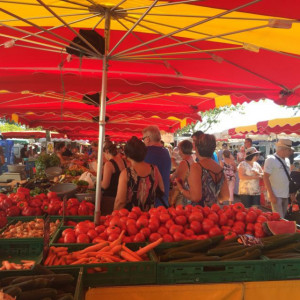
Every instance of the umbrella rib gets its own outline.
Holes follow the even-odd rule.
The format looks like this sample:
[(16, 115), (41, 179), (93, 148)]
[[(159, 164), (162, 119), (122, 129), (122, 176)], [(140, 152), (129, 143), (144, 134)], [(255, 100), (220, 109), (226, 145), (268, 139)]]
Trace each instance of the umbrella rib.
[[(195, 2), (199, 2), (199, 0), (186, 0), (184, 1), (179, 1), (171, 3), (160, 4), (156, 6), (156, 8), (163, 7), (163, 6), (167, 6), (183, 4)], [(142, 6), (138, 7), (129, 8), (117, 10), (115, 11), (119, 12), (135, 10), (138, 10), (148, 8), (148, 6)]]
[(130, 30), (125, 33), (122, 37), (115, 45), (111, 50), (108, 55), (109, 57), (124, 40), (135, 28), (144, 18), (147, 14), (156, 4), (159, 0), (154, 0), (154, 1), (146, 10), (143, 14), (136, 22), (131, 28)]
[[(102, 57), (102, 54), (92, 45), (83, 37), (78, 33), (71, 27), (61, 18), (50, 8), (41, 0), (35, 0), (37, 1), (46, 9), (52, 14), (63, 24), (70, 30), (86, 44), (92, 49), (96, 52), (94, 53), (97, 54), (101, 57)], [(88, 50), (83, 47), (85, 50), (86, 51)], [(78, 47), (79, 47), (79, 45), (75, 45)], [(80, 48), (82, 47), (81, 45)], [(90, 52), (89, 50), (88, 52)]]
[(253, 4), (260, 1), (261, 0), (255, 0), (253, 1), (237, 7), (230, 10), (227, 10), (223, 12), (211, 17), (192, 24), (179, 29), (167, 34), (149, 41), (143, 44), (135, 46), (131, 48), (125, 50), (118, 53), (119, 55), (122, 54), (126, 53), (135, 49), (140, 48), (146, 45), (160, 40), (165, 38), (179, 33), (191, 28), (205, 23), (220, 17), (221, 16), (228, 14), (237, 10)]
[(78, 6), (85, 7), (83, 8), (88, 8), (89, 6), (88, 5), (84, 5), (84, 4), (73, 1), (67, 0), (62, 0), (60, 1), (64, 2), (77, 5)]
[[(0, 0), (0, 3), (7, 3), (16, 4), (32, 6), (40, 6), (40, 5), (36, 3), (20, 2), (14, 1)], [(73, 9), (78, 10), (83, 10), (80, 8), (70, 7), (54, 5), (48, 5), (49, 7), (56, 8), (70, 9), (75, 10)]]
[[(12, 13), (1, 8), (0, 7), (0, 11), (1, 11), (20, 20), (40, 30), (56, 37), (68, 43), (70, 43), (75, 45), (79, 47), (83, 50), (88, 52), (89, 53), (93, 53), (89, 51), (84, 47), (75, 44), (71, 41), (63, 37), (58, 35), (55, 33), (37, 25), (30, 21), (26, 20), (19, 16)], [(45, 40), (49, 41), (62, 46), (65, 47), (69, 46), (68, 45), (61, 43), (57, 41), (46, 38), (38, 35), (34, 33), (30, 33), (29, 35), (38, 37)], [(15, 27), (11, 27), (10, 25), (10, 28), (18, 31), (19, 30), (21, 31), (21, 29), (18, 29)], [(9, 25), (5, 25), (2, 23), (4, 26), (8, 26)]]
[(105, 17), (106, 16), (102, 16), (102, 18), (93, 26), (92, 30), (95, 30), (98, 26), (103, 20)]
[[(220, 34), (216, 35), (212, 35), (208, 37), (181, 42), (163, 46), (152, 48), (152, 50), (160, 50), (162, 49), (174, 47), (182, 45), (186, 45), (201, 41), (203, 41), (217, 38), (229, 35), (236, 34), (249, 31), (261, 29), (269, 26), (266, 24), (264, 25), (258, 26), (245, 29), (238, 30), (230, 32)], [(146, 48), (145, 50), (141, 50), (129, 53), (132, 55), (132, 54), (136, 54), (143, 53), (148, 51)], [(124, 54), (125, 51), (124, 50), (122, 54)], [(146, 44), (145, 42), (144, 46)], [(120, 55), (120, 53), (117, 54)], [(126, 53), (128, 52), (127, 50)]]
[[(194, 18), (207, 18), (211, 16), (193, 15), (186, 15), (166, 14), (152, 13), (147, 14), (150, 16), (167, 17), (173, 17)], [(237, 17), (220, 17), (220, 19), (238, 20), (255, 21), (267, 21), (270, 19), (268, 18), (255, 18)], [(143, 13), (134, 13), (134, 15), (140, 15)]]
[[(69, 25), (79, 22), (87, 20), (95, 17), (99, 15), (99, 14), (95, 15), (94, 15), (84, 18), (68, 23)], [(65, 25), (59, 25), (61, 26), (56, 26), (49, 29), (48, 29), (49, 31), (53, 30), (58, 29), (64, 26)], [(16, 38), (15, 40), (25, 39), (31, 36), (31, 34), (27, 35), (21, 38)], [(42, 33), (44, 33), (44, 31), (41, 31), (34, 34), (38, 35)], [(3, 44), (0, 45), (1, 47)], [(52, 15), (51, 19), (53, 17)], [(74, 49), (73, 46), (72, 49)]]

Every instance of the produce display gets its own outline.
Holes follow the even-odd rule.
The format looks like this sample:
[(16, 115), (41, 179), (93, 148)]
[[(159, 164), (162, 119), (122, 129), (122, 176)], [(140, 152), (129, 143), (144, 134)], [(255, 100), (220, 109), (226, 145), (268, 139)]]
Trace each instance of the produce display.
[[(122, 232), (114, 242), (102, 241), (94, 245), (87, 247), (82, 250), (77, 251), (68, 253), (68, 247), (50, 247), (48, 255), (44, 263), (45, 266), (62, 265), (91, 264), (98, 263), (130, 262), (137, 262), (141, 261), (148, 260), (147, 253), (161, 243), (164, 239), (160, 239), (154, 242), (143, 247), (136, 251), (131, 250), (122, 242), (124, 231)], [(97, 268), (96, 271), (100, 271), (102, 270)]]
[(130, 212), (126, 209), (116, 210), (110, 215), (100, 217), (100, 225), (96, 226), (92, 221), (79, 222), (74, 229), (69, 228), (62, 232), (62, 236), (58, 239), (57, 243), (96, 243), (102, 240), (115, 241), (123, 229), (125, 231), (124, 242), (128, 243), (133, 242), (143, 242), (148, 241), (152, 242), (161, 238), (166, 242), (178, 242), (184, 240), (200, 240), (207, 239), (214, 236), (223, 235), (225, 239), (229, 239), (241, 234), (250, 234), (260, 238), (267, 235), (263, 228), (262, 224), (268, 221), (276, 221), (280, 219), (279, 213), (263, 212), (255, 207), (246, 209), (242, 203), (235, 203), (237, 204), (221, 207), (215, 203), (212, 207), (190, 206), (192, 205), (165, 208), (163, 207), (153, 208), (146, 212), (142, 212), (138, 207), (134, 207)]
[[(37, 219), (30, 221), (26, 222), (18, 221), (17, 223), (10, 225), (0, 234), (0, 238), (4, 239), (7, 238), (40, 238), (44, 236), (44, 219)], [(55, 231), (56, 231), (60, 224), (60, 220), (56, 220), (55, 222), (51, 222), (50, 225), (50, 235), (53, 235)]]
[(167, 248), (168, 249), (160, 249), (158, 253), (159, 260), (162, 262), (181, 262), (204, 261), (236, 261), (258, 259), (263, 255), (272, 258), (299, 258), (300, 256), (299, 252), (300, 248), (300, 233), (292, 233), (288, 234), (282, 234), (273, 236), (265, 237), (259, 240), (259, 243), (250, 245), (243, 245), (237, 236), (228, 240), (223, 240), (221, 236), (214, 237), (200, 241), (185, 241), (186, 243)]
[[(3, 216), (13, 217), (16, 216), (40, 216), (46, 213), (50, 215), (63, 215), (63, 201), (59, 198), (55, 192), (48, 192), (47, 195), (43, 193), (33, 196), (30, 195), (30, 190), (23, 187), (19, 187), (16, 193), (12, 193), (8, 195), (0, 193), (0, 217)], [(77, 198), (70, 198), (67, 202), (66, 208), (65, 215), (93, 215), (95, 207), (93, 203), (83, 201), (80, 203)]]
[(36, 172), (37, 176), (41, 176), (41, 177), (45, 176), (45, 169), (52, 167), (60, 166), (60, 160), (58, 156), (55, 153), (51, 154), (44, 153), (44, 154), (39, 155), (35, 162)]
[(20, 263), (16, 263), (10, 262), (7, 260), (3, 260), (2, 263), (2, 267), (0, 267), (1, 272), (2, 271), (11, 270), (23, 270), (30, 269), (34, 266), (35, 262), (36, 261), (28, 260), (21, 260)]
[[(37, 275), (17, 276), (11, 276), (4, 278), (0, 281), (0, 286), (3, 292), (13, 297), (10, 299), (23, 300), (34, 300), (47, 299), (68, 300), (72, 300), (75, 292), (76, 285), (76, 281), (74, 276), (68, 273), (56, 274), (49, 270), (44, 270)], [(42, 269), (42, 267), (38, 267)]]

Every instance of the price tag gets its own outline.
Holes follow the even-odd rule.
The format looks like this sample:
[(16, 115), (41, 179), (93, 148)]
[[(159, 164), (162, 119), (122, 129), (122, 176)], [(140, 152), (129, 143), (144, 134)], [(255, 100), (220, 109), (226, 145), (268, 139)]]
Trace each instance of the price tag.
[(44, 222), (44, 233), (43, 250), (43, 259), (45, 260), (47, 257), (49, 251), (50, 233), (50, 218), (51, 217), (47, 216)]
[(248, 246), (259, 245), (263, 245), (261, 239), (248, 234), (243, 234), (245, 235), (239, 235), (238, 242), (243, 245)]

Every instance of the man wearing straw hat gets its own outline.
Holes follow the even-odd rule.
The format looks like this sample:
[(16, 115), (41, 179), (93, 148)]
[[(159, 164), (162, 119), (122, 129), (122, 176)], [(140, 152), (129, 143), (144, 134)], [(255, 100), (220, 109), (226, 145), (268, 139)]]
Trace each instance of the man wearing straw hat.
[(289, 192), (289, 179), (286, 170), (290, 175), (290, 163), (288, 157), (293, 153), (294, 149), (292, 146), (292, 141), (287, 139), (279, 139), (276, 145), (276, 153), (273, 155), (271, 155), (266, 159), (264, 167), (264, 182), (267, 189), (269, 199), (271, 203), (272, 207), (272, 211), (278, 212), (283, 219), (287, 211)]

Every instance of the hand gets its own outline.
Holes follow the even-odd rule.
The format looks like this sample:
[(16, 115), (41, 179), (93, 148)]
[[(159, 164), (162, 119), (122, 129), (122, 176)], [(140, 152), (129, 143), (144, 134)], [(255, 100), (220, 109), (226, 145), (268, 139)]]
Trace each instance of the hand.
[(277, 203), (277, 199), (276, 199), (275, 195), (271, 195), (270, 197), (269, 195), (269, 199), (271, 203), (276, 204)]

